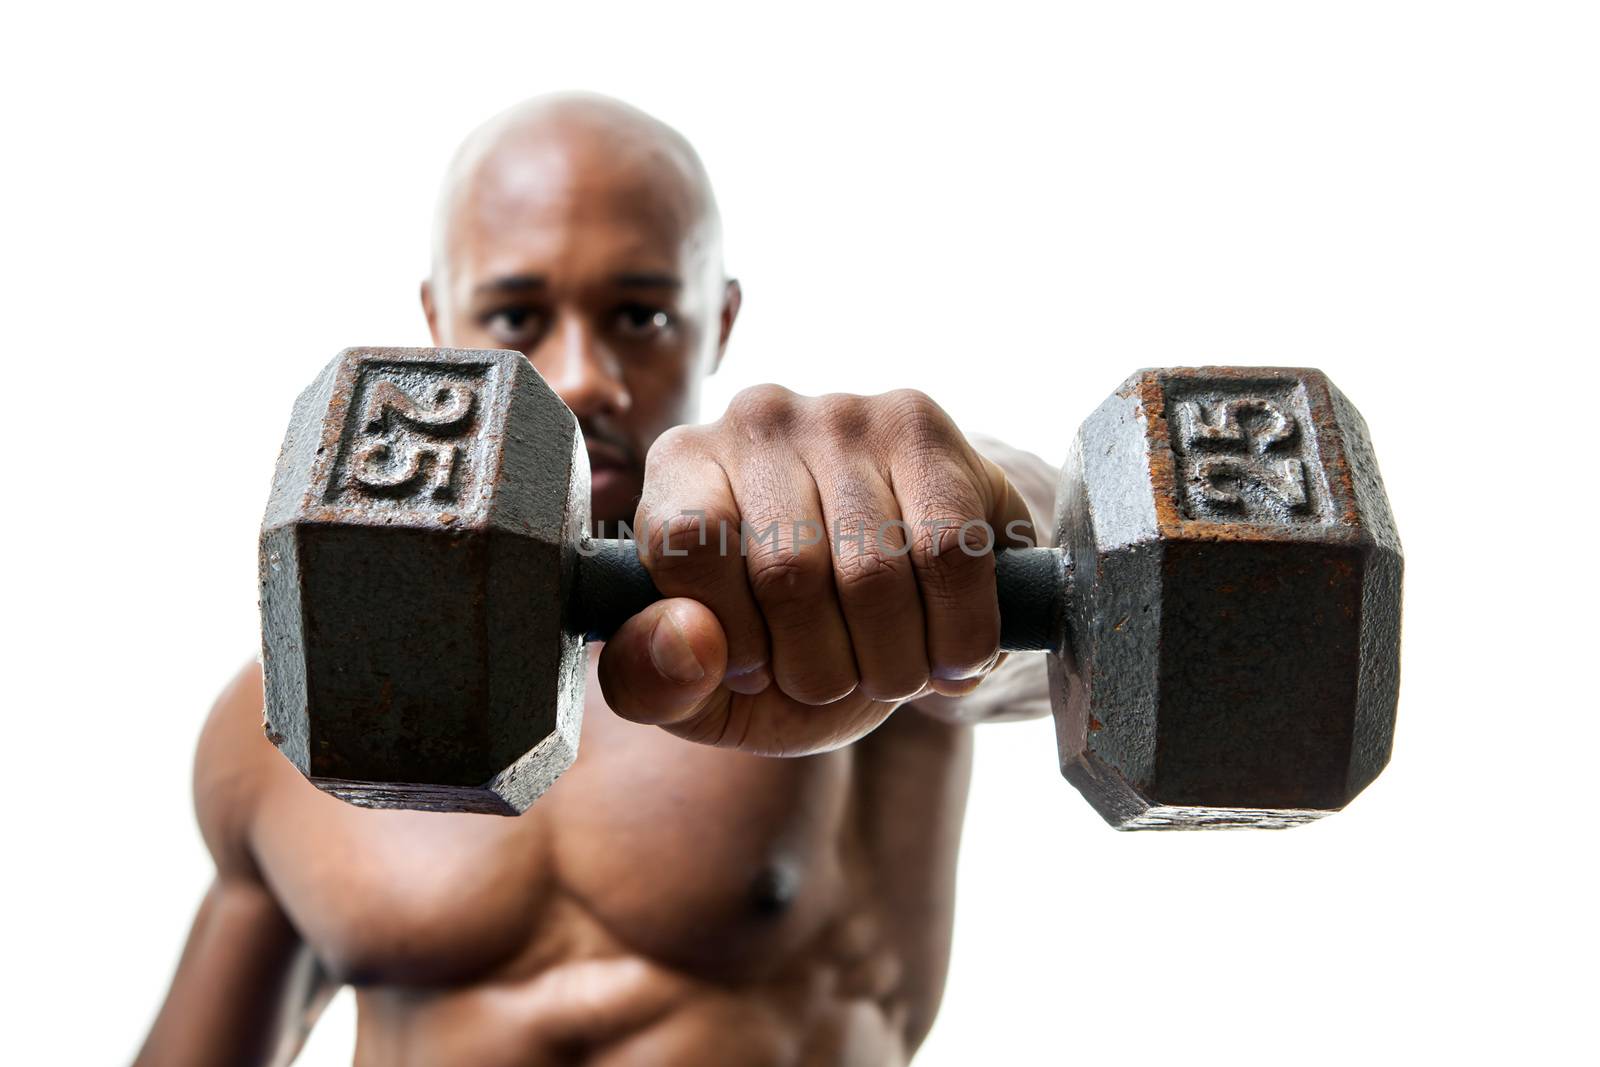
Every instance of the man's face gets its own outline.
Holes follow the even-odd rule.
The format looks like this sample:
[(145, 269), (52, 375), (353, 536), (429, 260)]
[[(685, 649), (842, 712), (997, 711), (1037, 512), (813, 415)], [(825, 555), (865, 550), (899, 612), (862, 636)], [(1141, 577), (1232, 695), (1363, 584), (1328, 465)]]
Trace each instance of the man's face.
[(631, 521), (642, 486), (645, 454), (662, 431), (696, 418), (701, 379), (715, 367), (737, 308), (737, 285), (724, 282), (706, 257), (715, 255), (703, 208), (659, 162), (626, 160), (553, 141), (526, 146), (507, 146), (462, 179), (443, 248), (444, 263), (422, 296), (436, 345), (520, 350), (576, 414), (586, 440), (592, 476), (592, 518), (614, 536), (618, 521)]

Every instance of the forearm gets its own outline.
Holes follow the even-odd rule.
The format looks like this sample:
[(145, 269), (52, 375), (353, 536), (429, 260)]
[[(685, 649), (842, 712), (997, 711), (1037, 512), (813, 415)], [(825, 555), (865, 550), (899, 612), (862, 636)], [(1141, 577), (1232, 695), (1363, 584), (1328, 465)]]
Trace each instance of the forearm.
[(264, 1065), (270, 1063), (283, 1035), (286, 999), (300, 983), (293, 981), (305, 949), (295, 931), (266, 890), (255, 883), (218, 880), (210, 887), (195, 919), (166, 1000), (135, 1063), (139, 1067), (200, 1067), (206, 1065)]

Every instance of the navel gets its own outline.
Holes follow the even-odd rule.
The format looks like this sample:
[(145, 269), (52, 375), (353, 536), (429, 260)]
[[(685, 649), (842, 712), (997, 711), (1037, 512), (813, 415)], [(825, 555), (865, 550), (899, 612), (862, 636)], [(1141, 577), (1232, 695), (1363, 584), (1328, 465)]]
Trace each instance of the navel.
[(776, 860), (768, 863), (752, 881), (749, 891), (750, 907), (757, 918), (769, 920), (780, 918), (788, 912), (798, 894), (800, 878), (795, 864), (786, 860)]

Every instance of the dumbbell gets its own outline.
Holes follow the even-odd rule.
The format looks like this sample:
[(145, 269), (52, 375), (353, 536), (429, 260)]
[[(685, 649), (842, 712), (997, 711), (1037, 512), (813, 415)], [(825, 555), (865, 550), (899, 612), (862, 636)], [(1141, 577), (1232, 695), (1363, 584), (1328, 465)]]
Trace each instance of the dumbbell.
[[(1054, 548), (1005, 549), (995, 554), (1003, 649), (1047, 651), (1061, 771), (1116, 828), (1286, 827), (1340, 809), (1372, 780), (1389, 760), (1397, 698), (1402, 554), (1364, 422), (1352, 404), (1317, 370), (1213, 367), (1138, 371), (1083, 422), (1060, 475)], [(275, 472), (259, 545), (266, 735), (315, 786), (358, 806), (510, 814), (523, 812), (576, 758), (586, 673), (584, 648), (659, 597), (631, 541), (590, 538), (588, 457), (574, 416), (520, 353), (490, 350), (363, 348), (344, 350), (298, 398)]]

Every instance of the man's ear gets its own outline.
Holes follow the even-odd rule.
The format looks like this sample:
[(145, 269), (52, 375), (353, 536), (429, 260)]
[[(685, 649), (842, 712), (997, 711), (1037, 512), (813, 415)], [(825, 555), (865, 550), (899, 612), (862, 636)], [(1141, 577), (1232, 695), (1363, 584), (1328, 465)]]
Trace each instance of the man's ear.
[(709, 373), (714, 373), (720, 368), (734, 323), (742, 304), (742, 289), (737, 279), (728, 279), (725, 284), (724, 299), (720, 317), (719, 337), (714, 361)]
[(440, 334), (437, 318), (437, 310), (431, 286), (431, 280), (425, 278), (420, 285), (420, 298), (434, 346), (441, 346)]

